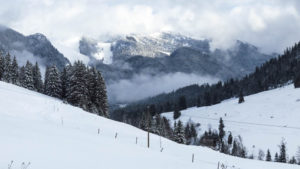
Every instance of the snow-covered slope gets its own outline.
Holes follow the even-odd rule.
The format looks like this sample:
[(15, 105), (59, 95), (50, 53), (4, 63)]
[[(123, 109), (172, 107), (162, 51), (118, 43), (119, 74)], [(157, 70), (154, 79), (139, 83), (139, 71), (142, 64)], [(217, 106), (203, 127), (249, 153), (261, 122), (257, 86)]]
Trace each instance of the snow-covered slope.
[[(210, 126), (214, 129), (218, 129), (219, 119), (221, 116), (225, 123), (225, 130), (230, 131), (236, 136), (241, 135), (246, 146), (250, 154), (253, 152), (256, 156), (259, 149), (266, 151), (270, 147), (273, 158), (275, 153), (280, 151), (278, 147), (283, 137), (287, 143), (287, 150), (290, 157), (296, 155), (297, 148), (300, 144), (300, 89), (295, 89), (292, 84), (284, 87), (252, 95), (245, 97), (245, 102), (241, 104), (238, 104), (238, 98), (229, 99), (219, 104), (212, 106), (196, 108), (190, 108), (181, 112), (181, 116), (179, 119), (186, 122), (190, 119), (195, 122), (201, 124), (201, 134)], [(162, 114), (172, 120), (173, 120), (173, 112)]]
[[(175, 169), (192, 168), (215, 169), (219, 161), (229, 166), (228, 168), (254, 169), (295, 169), (300, 167), (296, 165), (283, 164), (242, 159), (221, 154), (207, 148), (191, 146), (180, 145), (165, 139), (161, 139), (163, 149), (160, 153), (160, 140), (158, 136), (151, 135), (151, 146), (148, 150), (146, 146), (146, 133), (134, 127), (107, 119), (85, 112), (78, 108), (67, 105), (56, 99), (15, 86), (6, 83), (0, 82), (0, 169), (6, 169), (12, 159), (14, 162), (11, 168), (16, 169), (20, 168), (21, 164), (30, 162), (28, 169), (97, 169), (101, 168), (110, 169), (118, 169), (122, 168), (135, 169)], [(191, 161), (193, 152), (195, 156), (194, 164)], [(136, 136), (139, 142), (136, 144)], [(100, 134), (97, 133), (100, 128)]]

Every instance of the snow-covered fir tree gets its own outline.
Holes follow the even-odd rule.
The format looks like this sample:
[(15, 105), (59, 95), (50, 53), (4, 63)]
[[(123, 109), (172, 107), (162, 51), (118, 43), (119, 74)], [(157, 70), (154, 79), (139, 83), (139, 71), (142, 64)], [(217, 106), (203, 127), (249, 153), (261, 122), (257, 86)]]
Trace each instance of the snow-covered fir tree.
[(34, 86), (36, 91), (41, 92), (43, 91), (43, 83), (40, 70), (38, 63), (36, 62), (34, 67), (33, 68), (33, 74)]
[(1, 52), (0, 54), (0, 80), (4, 79), (3, 78), (5, 65), (4, 58)]
[(286, 144), (283, 139), (280, 146), (280, 153), (278, 157), (278, 162), (285, 163), (287, 162), (286, 148)]
[(17, 61), (15, 56), (14, 56), (11, 66), (11, 82), (14, 84), (18, 84), (19, 69)]
[(272, 161), (272, 159), (271, 154), (269, 149), (267, 150), (266, 161)]
[(177, 124), (176, 123), (176, 127), (174, 127), (174, 141), (179, 143), (184, 144), (186, 143), (184, 131), (184, 127), (181, 121), (179, 120)]
[(52, 67), (47, 67), (45, 75), (45, 81), (44, 90), (45, 94), (49, 95), (50, 96), (60, 98), (61, 96), (61, 84), (60, 75), (58, 69), (57, 70), (56, 66), (50, 66)]
[(70, 74), (70, 65), (66, 65), (68, 66), (64, 67), (63, 72), (62, 70), (60, 78), (61, 80), (61, 95), (62, 99), (65, 99), (67, 94), (65, 93), (67, 93), (68, 83), (68, 76), (69, 78), (68, 74)]
[(4, 61), (4, 67), (3, 80), (7, 82), (11, 82), (11, 73), (12, 75), (11, 68), (11, 57), (9, 53), (5, 56)]
[(87, 110), (88, 106), (88, 91), (86, 79), (87, 72), (86, 70), (86, 66), (80, 61), (76, 61), (78, 62), (75, 62), (71, 69), (72, 72), (69, 78), (69, 87), (67, 90), (67, 95), (66, 97), (68, 102), (74, 105), (82, 108), (86, 110)]
[(23, 77), (21, 86), (25, 87), (26, 88), (32, 90), (34, 90), (33, 72), (33, 70), (32, 72), (33, 68), (32, 64), (28, 61), (27, 62), (24, 69), (24, 77)]

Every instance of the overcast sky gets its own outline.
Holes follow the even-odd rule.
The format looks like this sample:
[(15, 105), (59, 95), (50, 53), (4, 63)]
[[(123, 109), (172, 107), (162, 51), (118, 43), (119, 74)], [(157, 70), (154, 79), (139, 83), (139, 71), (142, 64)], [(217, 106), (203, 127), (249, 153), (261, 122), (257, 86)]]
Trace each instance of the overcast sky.
[(237, 39), (249, 42), (268, 52), (272, 51), (279, 52), (285, 48), (300, 40), (300, 4), (298, 0), (283, 0), (279, 1), (275, 0), (149, 0), (145, 1), (141, 0), (67, 0), (0, 0), (0, 23), (13, 28), (26, 35), (38, 32), (45, 34), (55, 45), (75, 46), (82, 36), (94, 37), (95, 38), (109, 34), (148, 33), (163, 31), (171, 31), (199, 38), (210, 38), (213, 42), (213, 47), (228, 47), (233, 41)]

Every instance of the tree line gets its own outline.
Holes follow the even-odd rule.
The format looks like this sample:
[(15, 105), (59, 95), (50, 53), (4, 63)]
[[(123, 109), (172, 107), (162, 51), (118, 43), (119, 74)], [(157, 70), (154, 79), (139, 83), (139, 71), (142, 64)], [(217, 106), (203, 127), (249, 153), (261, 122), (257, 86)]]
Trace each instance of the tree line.
[(16, 57), (11, 57), (9, 53), (5, 54), (0, 52), (0, 80), (20, 86), (30, 90), (36, 91), (47, 95), (61, 99), (75, 106), (80, 107), (87, 111), (106, 117), (109, 117), (108, 106), (105, 82), (100, 72), (93, 67), (88, 67), (80, 61), (76, 61), (73, 65), (66, 65), (61, 72), (55, 65), (47, 66), (43, 81), (39, 65), (36, 61), (34, 65), (30, 62), (28, 60), (24, 66), (19, 67)]
[(271, 59), (259, 67), (256, 68), (254, 72), (240, 79), (230, 79), (224, 82), (218, 81), (220, 82), (214, 84), (192, 85), (184, 87), (170, 93), (165, 93), (143, 100), (130, 104), (125, 107), (113, 110), (112, 114), (112, 118), (116, 120), (122, 121), (124, 116), (131, 119), (131, 121), (138, 119), (142, 112), (145, 112), (148, 106), (151, 106), (153, 110), (157, 113), (176, 111), (178, 110), (198, 106), (196, 107), (208, 106), (220, 103), (222, 101), (230, 98), (253, 94), (279, 87), (293, 82), (295, 87), (300, 87), (300, 42), (285, 50), (284, 53), (276, 58)]

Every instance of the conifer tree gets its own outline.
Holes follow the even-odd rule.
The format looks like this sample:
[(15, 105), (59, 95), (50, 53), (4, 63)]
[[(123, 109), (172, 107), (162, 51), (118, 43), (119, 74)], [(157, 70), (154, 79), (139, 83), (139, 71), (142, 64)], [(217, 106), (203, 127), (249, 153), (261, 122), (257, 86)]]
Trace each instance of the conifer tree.
[(201, 100), (200, 96), (197, 96), (197, 99), (196, 106), (199, 107), (201, 106)]
[(238, 103), (240, 104), (244, 102), (245, 101), (244, 98), (242, 90), (241, 92), (240, 90), (239, 99)]
[(24, 87), (25, 75), (25, 68), (23, 65), (19, 70), (19, 75), (18, 79), (19, 83), (20, 86)]
[(290, 164), (296, 164), (297, 162), (296, 158), (293, 156), (289, 161)]
[(186, 140), (186, 144), (190, 144), (191, 136), (192, 138), (191, 133), (190, 125), (188, 122), (184, 129), (185, 138)]
[(222, 118), (220, 118), (219, 123), (219, 143), (221, 144), (225, 135), (224, 126), (225, 128)]
[(5, 56), (4, 61), (4, 69), (3, 80), (7, 82), (11, 82), (11, 57), (9, 53)]
[(231, 153), (231, 155), (236, 156), (237, 156), (238, 152), (237, 154), (238, 149), (237, 151), (238, 147), (237, 149), (237, 144), (235, 140), (233, 142), (233, 147)]
[(50, 96), (60, 98), (61, 96), (61, 86), (60, 75), (58, 69), (57, 70), (56, 66), (50, 66), (52, 67), (47, 67), (45, 75), (45, 82), (44, 89), (44, 93)]
[(2, 53), (0, 53), (0, 80), (3, 80), (4, 71), (5, 67), (5, 63), (4, 58), (2, 55)]
[(18, 84), (19, 74), (19, 69), (17, 61), (15, 56), (14, 56), (11, 66), (11, 82), (14, 84)]
[(177, 107), (177, 105), (173, 114), (173, 116), (174, 120), (178, 119), (181, 115), (181, 113)]
[(286, 144), (283, 139), (280, 146), (280, 153), (278, 158), (278, 162), (286, 163), (287, 162), (286, 153)]
[(97, 85), (95, 89), (95, 92), (96, 90), (98, 94), (96, 96), (96, 102), (100, 113), (105, 117), (109, 117), (108, 106), (107, 92), (105, 82), (100, 72), (98, 70), (97, 72), (96, 79)]
[(78, 61), (73, 64), (71, 72), (72, 70), (71, 76), (69, 79), (69, 87), (67, 91), (67, 101), (72, 104), (79, 107), (84, 108), (82, 109), (87, 110), (88, 106), (88, 90), (86, 82), (86, 74), (87, 76), (86, 66), (80, 61)]
[(69, 79), (71, 76), (71, 67), (72, 67), (71, 65), (67, 65), (67, 67), (66, 65), (61, 73), (60, 80), (61, 78), (61, 97), (62, 99), (66, 99), (67, 95), (68, 88), (70, 87), (69, 84)]
[(266, 161), (272, 161), (272, 159), (271, 154), (269, 149), (267, 150)]
[(34, 67), (33, 68), (33, 75), (34, 87), (37, 92), (43, 92), (43, 85), (40, 69), (38, 63), (36, 62)]
[(22, 84), (22, 86), (30, 90), (34, 90), (33, 72), (32, 69), (33, 71), (33, 67), (32, 65), (28, 60), (25, 66), (24, 73), (24, 78)]
[(204, 94), (204, 98), (205, 106), (210, 106), (211, 104), (211, 98), (210, 93), (206, 91)]
[(231, 145), (233, 141), (233, 138), (231, 132), (230, 133), (227, 140), (229, 146), (230, 145)]
[(186, 100), (185, 96), (180, 96), (178, 101), (178, 105), (179, 111), (183, 110), (187, 108)]
[(177, 124), (175, 129), (174, 130), (174, 141), (178, 143), (185, 144), (186, 142), (184, 132), (184, 128), (182, 122), (179, 120)]

